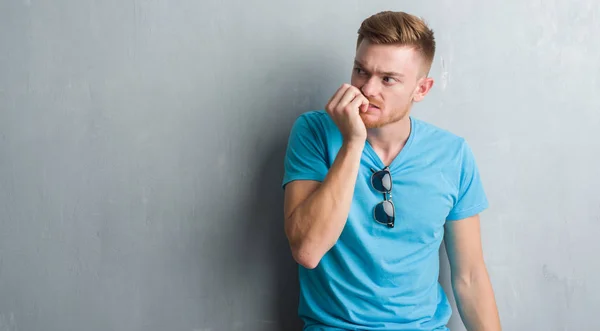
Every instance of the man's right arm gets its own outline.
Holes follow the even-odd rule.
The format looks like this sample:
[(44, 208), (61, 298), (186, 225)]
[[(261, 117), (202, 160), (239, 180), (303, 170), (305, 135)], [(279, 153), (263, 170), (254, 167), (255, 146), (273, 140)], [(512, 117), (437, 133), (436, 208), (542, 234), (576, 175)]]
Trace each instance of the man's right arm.
[(315, 268), (323, 256), (337, 241), (346, 223), (355, 187), (361, 156), (364, 147), (364, 143), (344, 143), (323, 182), (301, 180), (291, 182), (286, 186), (284, 207), (285, 219), (285, 232), (288, 238), (294, 259), (303, 266), (310, 269)]
[[(369, 102), (358, 89), (345, 83), (338, 90), (330, 99), (326, 107), (327, 112), (335, 123), (343, 137), (343, 144), (322, 182), (307, 180), (292, 180), (286, 185), (284, 206), (285, 224), (285, 230), (295, 261), (307, 268), (315, 268), (325, 254), (336, 242), (341, 234), (347, 219), (352, 200), (362, 153), (366, 138), (366, 128), (360, 116), (360, 112), (368, 110)], [(295, 154), (294, 165), (302, 164), (304, 169), (309, 169), (319, 165), (311, 164), (301, 156)], [(304, 148), (302, 151), (308, 154), (314, 153), (314, 148)], [(294, 136), (294, 143), (305, 142), (305, 139)]]

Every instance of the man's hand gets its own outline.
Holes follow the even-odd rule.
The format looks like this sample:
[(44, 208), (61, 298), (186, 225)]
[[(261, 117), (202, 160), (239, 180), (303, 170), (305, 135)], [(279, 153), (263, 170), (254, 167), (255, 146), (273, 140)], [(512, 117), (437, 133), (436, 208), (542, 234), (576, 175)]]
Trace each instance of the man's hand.
[(369, 105), (369, 101), (361, 92), (358, 88), (348, 84), (343, 84), (331, 98), (325, 108), (328, 113), (336, 124), (342, 135), (345, 143), (361, 142), (362, 144), (366, 139), (367, 133), (365, 125), (360, 115), (360, 112), (366, 112)]

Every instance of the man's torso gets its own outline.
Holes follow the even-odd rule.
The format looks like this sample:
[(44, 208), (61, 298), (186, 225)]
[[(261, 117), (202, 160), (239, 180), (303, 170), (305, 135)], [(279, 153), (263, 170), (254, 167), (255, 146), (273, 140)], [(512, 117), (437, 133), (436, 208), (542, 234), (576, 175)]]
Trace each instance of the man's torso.
[[(329, 330), (323, 325), (350, 330), (360, 329), (373, 330), (443, 330), (452, 312), (445, 294), (438, 282), (439, 268), (439, 249), (444, 233), (444, 225), (458, 198), (461, 177), (460, 158), (464, 140), (448, 132), (411, 117), (411, 132), (404, 148), (389, 166), (392, 179), (392, 198), (395, 208), (395, 226), (390, 228), (375, 221), (373, 215), (373, 207), (383, 200), (383, 195), (371, 186), (371, 172), (385, 167), (368, 142), (365, 144), (348, 219), (343, 231), (337, 242), (324, 256), (317, 267), (311, 270), (300, 267), (299, 275), (301, 291), (299, 313), (305, 322), (308, 330)], [(320, 146), (327, 169), (331, 166), (342, 144), (342, 138), (334, 123), (324, 111), (315, 111), (302, 115), (318, 141), (314, 146)]]

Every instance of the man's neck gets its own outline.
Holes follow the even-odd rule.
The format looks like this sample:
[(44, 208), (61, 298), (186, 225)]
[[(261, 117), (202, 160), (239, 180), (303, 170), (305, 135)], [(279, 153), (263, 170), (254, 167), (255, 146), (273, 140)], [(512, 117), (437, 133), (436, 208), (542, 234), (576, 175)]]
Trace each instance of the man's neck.
[(368, 130), (367, 137), (368, 141), (383, 163), (387, 166), (397, 157), (405, 145), (410, 135), (411, 129), (411, 122), (408, 113), (404, 118), (396, 122), (388, 124), (382, 127)]

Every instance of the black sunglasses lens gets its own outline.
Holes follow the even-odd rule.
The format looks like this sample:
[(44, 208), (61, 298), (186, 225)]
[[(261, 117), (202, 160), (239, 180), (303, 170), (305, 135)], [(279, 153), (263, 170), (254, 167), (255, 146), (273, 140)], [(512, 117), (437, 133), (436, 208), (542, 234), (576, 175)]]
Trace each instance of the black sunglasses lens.
[(392, 185), (391, 176), (389, 171), (385, 170), (381, 171), (379, 171), (373, 174), (372, 178), (372, 182), (373, 186), (377, 191), (382, 192), (387, 192), (391, 191)]
[(375, 209), (374, 214), (376, 220), (381, 223), (386, 224), (393, 226), (394, 221), (395, 217), (394, 207), (392, 202), (388, 200), (389, 201), (383, 201), (376, 205)]

